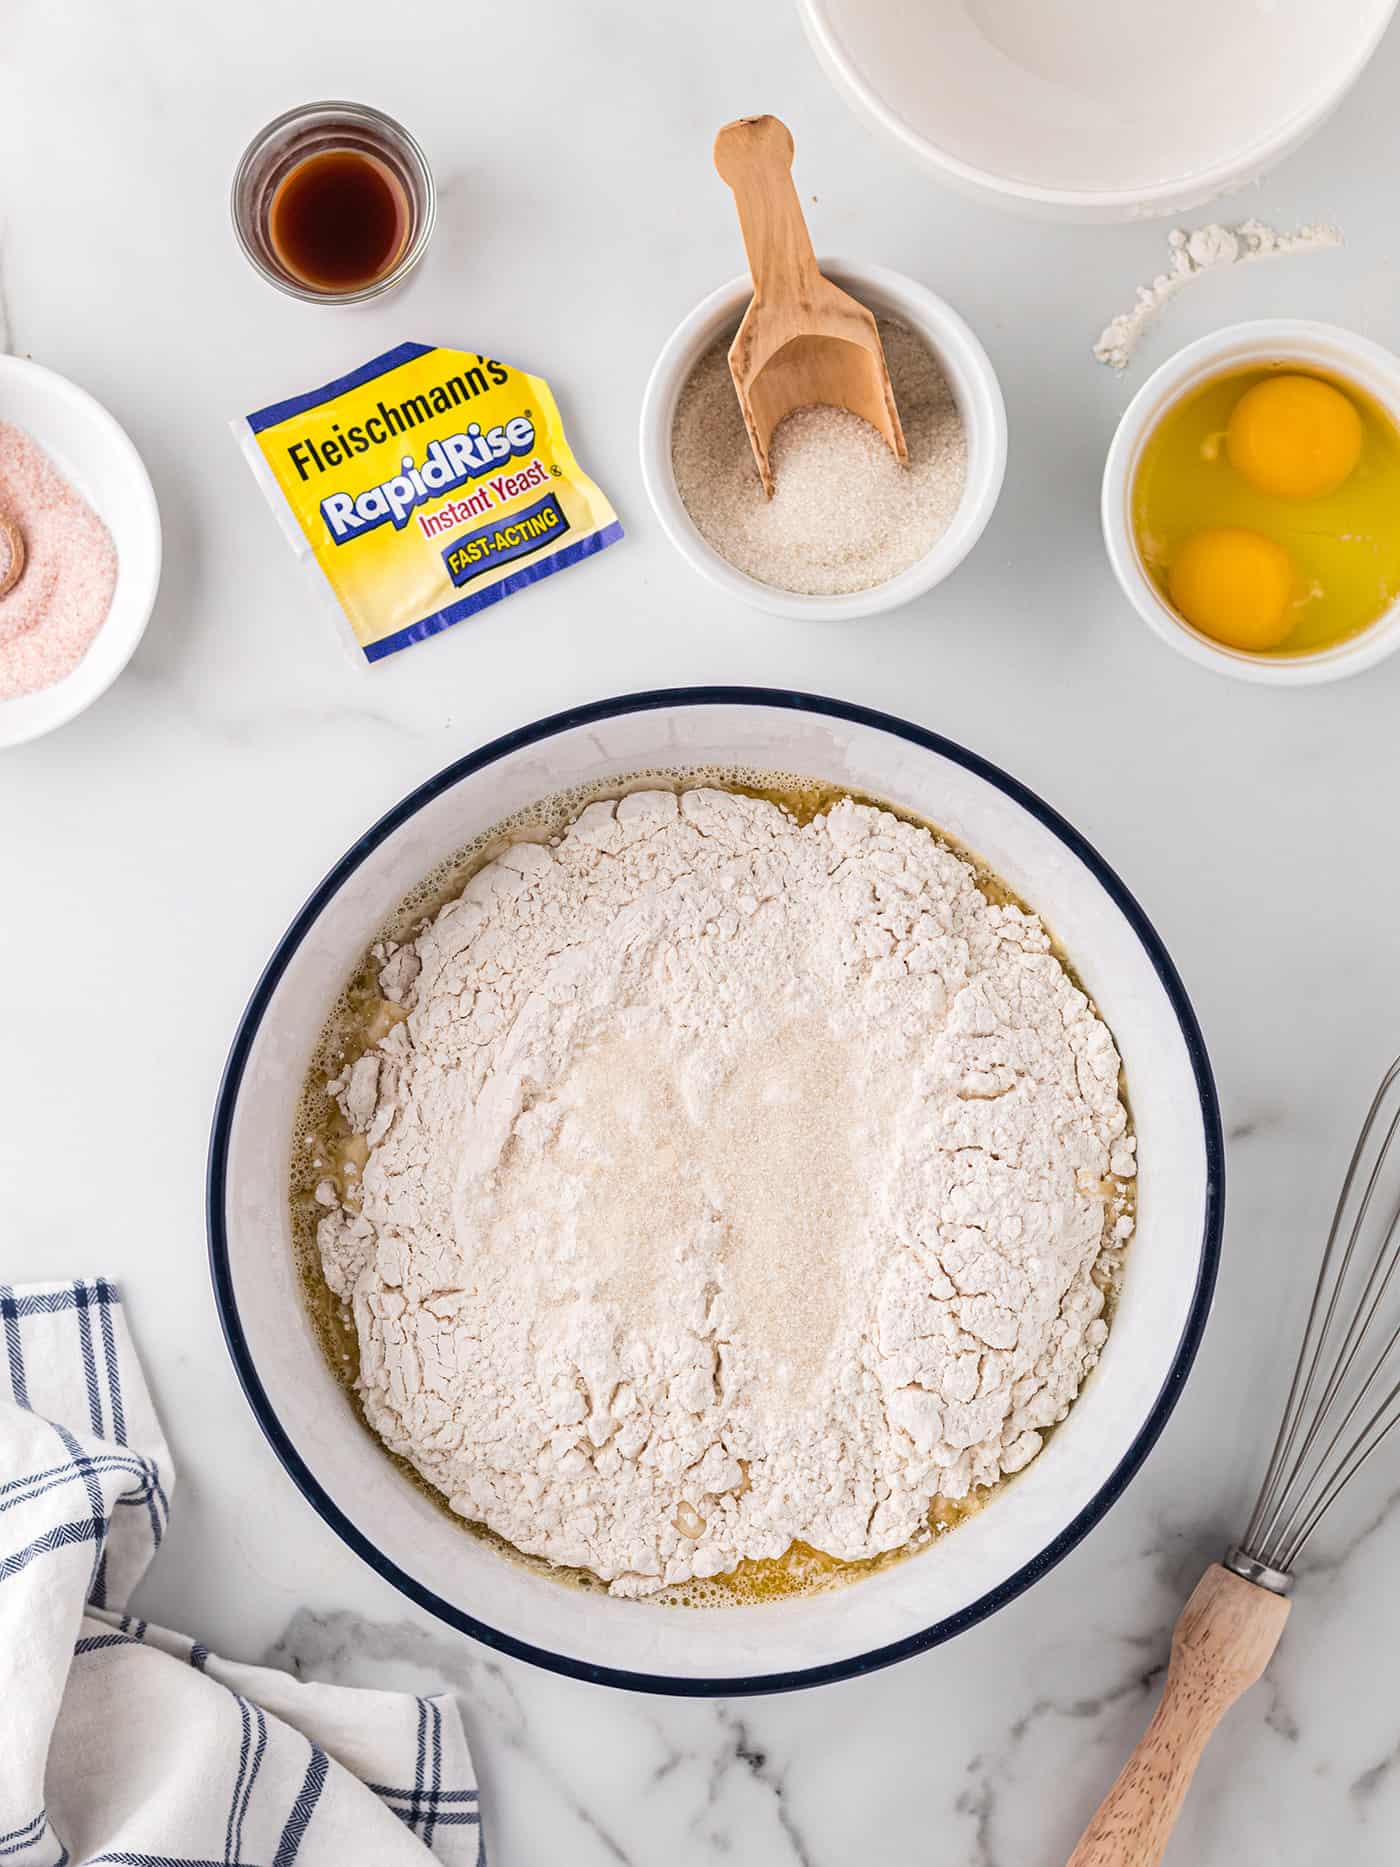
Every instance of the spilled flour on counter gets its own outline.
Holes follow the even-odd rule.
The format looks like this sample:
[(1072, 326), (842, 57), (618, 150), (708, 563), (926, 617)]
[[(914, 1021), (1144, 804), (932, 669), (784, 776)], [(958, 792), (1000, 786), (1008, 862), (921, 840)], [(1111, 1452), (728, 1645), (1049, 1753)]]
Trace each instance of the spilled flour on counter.
[(1146, 286), (1138, 286), (1132, 309), (1112, 319), (1094, 345), (1095, 359), (1116, 370), (1126, 369), (1146, 328), (1161, 308), (1201, 274), (1224, 266), (1342, 246), (1343, 240), (1339, 229), (1325, 224), (1304, 225), (1292, 234), (1281, 233), (1257, 219), (1248, 219), (1234, 227), (1212, 224), (1191, 230), (1175, 229), (1168, 235), (1169, 268)]
[(369, 1424), (465, 1516), (552, 1563), (591, 1570), (620, 1595), (640, 1595), (786, 1553), (796, 1539), (850, 1562), (900, 1548), (926, 1532), (930, 1506), (1024, 1467), (1075, 1397), (1107, 1334), (1097, 1270), (1126, 1239), (1133, 1154), (1113, 1040), (1028, 913), (984, 898), (971, 865), (922, 828), (848, 799), (803, 825), (775, 804), (715, 789), (640, 792), (588, 806), (557, 842), (514, 844), (408, 943), (386, 951), (379, 987), (395, 1014), (387, 1034), (329, 1085), (368, 1153), (356, 1193), (323, 1184), (319, 1245), (328, 1284), (353, 1310)]

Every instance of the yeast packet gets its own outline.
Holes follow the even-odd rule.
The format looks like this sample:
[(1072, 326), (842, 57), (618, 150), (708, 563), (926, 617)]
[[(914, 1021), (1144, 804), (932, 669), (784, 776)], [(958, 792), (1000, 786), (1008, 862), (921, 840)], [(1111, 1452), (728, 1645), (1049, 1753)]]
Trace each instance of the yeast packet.
[(521, 589), (602, 550), (623, 536), (614, 508), (573, 457), (550, 387), (542, 379), (488, 357), (406, 342), (320, 388), (272, 404), (234, 424), (240, 443), (297, 552), (319, 565), (367, 661), (374, 662), (452, 626)]

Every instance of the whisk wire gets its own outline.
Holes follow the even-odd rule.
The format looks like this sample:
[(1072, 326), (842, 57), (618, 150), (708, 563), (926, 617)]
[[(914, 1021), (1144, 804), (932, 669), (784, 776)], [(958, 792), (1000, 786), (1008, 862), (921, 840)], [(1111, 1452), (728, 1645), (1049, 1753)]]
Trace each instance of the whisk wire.
[[(1349, 1167), (1325, 1246), (1317, 1284), (1272, 1453), (1244, 1541), (1244, 1548), (1257, 1549), (1265, 1539), (1264, 1516), (1283, 1468), (1290, 1457), (1319, 1368), (1323, 1344), (1330, 1329), (1340, 1291), (1357, 1238), (1353, 1227), (1339, 1276), (1332, 1286), (1330, 1300), (1323, 1310), (1320, 1299), (1330, 1275), (1333, 1257), (1341, 1234), (1341, 1218), (1359, 1162), (1362, 1143), (1358, 1142)], [(1280, 1487), (1280, 1498), (1288, 1487)]]
[[(1397, 1381), (1353, 1444), (1353, 1455), (1333, 1477), (1309, 1513), (1297, 1534), (1285, 1546), (1280, 1567), (1291, 1569), (1322, 1516), (1339, 1493), (1400, 1421), (1400, 1410), (1385, 1414), (1400, 1401), (1400, 1382)], [(1368, 1434), (1384, 1418), (1384, 1422), (1369, 1443), (1365, 1443)]]
[[(1398, 1266), (1392, 1250), (1400, 1207), (1392, 1216), (1337, 1355), (1337, 1359), (1295, 1460), (1295, 1472), (1301, 1474), (1318, 1437), (1323, 1430), (1334, 1402), (1343, 1390), (1355, 1360)], [(1389, 1355), (1400, 1341), (1399, 1322), (1366, 1378), (1354, 1396), (1311, 1469), (1316, 1478), (1374, 1385), (1382, 1376)], [(1280, 1498), (1264, 1534), (1281, 1541), (1286, 1539), (1308, 1495), (1310, 1484), (1296, 1486), (1297, 1502), (1281, 1529), (1277, 1522), (1286, 1502), (1286, 1494)], [(1374, 1175), (1352, 1231), (1352, 1245), (1359, 1238), (1375, 1183)], [(1338, 1281), (1341, 1289), (1351, 1252), (1350, 1248)], [(1384, 1146), (1400, 1126), (1398, 1113)]]
[[(1400, 1198), (1380, 1200), (1384, 1223), (1373, 1222), (1379, 1194), (1400, 1157), (1394, 1146), (1400, 1127), (1400, 1095), (1390, 1104), (1400, 1078), (1400, 1057), (1383, 1076), (1350, 1159), (1327, 1238), (1300, 1349), (1269, 1463), (1240, 1551), (1248, 1559), (1284, 1577), (1335, 1498), (1400, 1420), (1400, 1319), (1393, 1319), (1400, 1290)], [(1384, 1312), (1386, 1340), (1376, 1349), (1377, 1320)]]
[[(1387, 1228), (1381, 1254), (1376, 1263), (1386, 1262), (1387, 1269), (1366, 1310), (1363, 1324), (1347, 1352), (1345, 1364), (1329, 1384), (1299, 1458), (1299, 1468), (1327, 1416), (1333, 1397), (1340, 1391), (1370, 1324), (1384, 1296), (1399, 1262), (1392, 1252), (1400, 1210), (1398, 1206)], [(1364, 1382), (1360, 1385), (1313, 1466), (1314, 1478), (1324, 1469), (1356, 1415), (1391, 1363), (1390, 1359), (1400, 1342), (1400, 1322), (1397, 1322)], [(1298, 1498), (1288, 1518), (1277, 1532), (1278, 1540), (1287, 1540), (1306, 1502), (1309, 1487), (1300, 1487)], [(1367, 1422), (1354, 1444), (1371, 1428), (1377, 1415)], [(1381, 1403), (1381, 1410), (1394, 1398), (1393, 1394)]]
[[(1348, 1242), (1347, 1253), (1324, 1314), (1320, 1309), (1321, 1295), (1327, 1284), (1351, 1188), (1361, 1164), (1367, 1137), (1390, 1080), (1400, 1066), (1399, 1058), (1377, 1092), (1350, 1160), (1326, 1241), (1318, 1279), (1278, 1431), (1243, 1547), (1256, 1548), (1262, 1532), (1262, 1519), (1275, 1484), (1290, 1454), (1320, 1362), (1322, 1345), (1329, 1330), (1356, 1239), (1355, 1227)], [(1317, 1338), (1309, 1359), (1309, 1345), (1316, 1330)]]

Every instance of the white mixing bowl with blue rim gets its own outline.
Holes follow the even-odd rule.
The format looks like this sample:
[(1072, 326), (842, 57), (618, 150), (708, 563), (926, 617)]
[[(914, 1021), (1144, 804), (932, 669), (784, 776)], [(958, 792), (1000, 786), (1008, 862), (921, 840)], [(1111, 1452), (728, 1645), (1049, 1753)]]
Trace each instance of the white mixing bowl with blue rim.
[[(1120, 1495), (1169, 1418), (1198, 1346), (1216, 1273), (1224, 1198), (1218, 1106), (1201, 1035), (1181, 982), (1157, 935), (1123, 884), (1076, 831), (1017, 781), (949, 741), (903, 721), (838, 701), (767, 689), (692, 688), (608, 700), (537, 722), (455, 762), (403, 800), (360, 839), (316, 889), (273, 954), (239, 1025), (218, 1099), (209, 1161), (208, 1218), (214, 1290), (229, 1348), (254, 1414), (289, 1473), (317, 1512), (369, 1564), (419, 1605), (486, 1643), (565, 1674), (633, 1689), (705, 1695), (769, 1692), (859, 1674), (942, 1642), (1006, 1604), (1071, 1550)], [(717, 765), (803, 774), (897, 803), (942, 827), (978, 855), (1045, 917), (1110, 1025), (1122, 1053), (1141, 1157), (1140, 1215), (1118, 1311), (1099, 1368), (1042, 1453), (981, 1512), (921, 1554), (831, 1593), (754, 1605), (694, 1610), (623, 1600), (561, 1584), (504, 1557), (459, 1526), (402, 1475), (361, 1422), (325, 1362), (304, 1309), (293, 1259), (287, 1186), (294, 1117), (304, 1075), (330, 1005), (402, 898), (444, 859), (514, 812), (557, 793), (651, 769)]]

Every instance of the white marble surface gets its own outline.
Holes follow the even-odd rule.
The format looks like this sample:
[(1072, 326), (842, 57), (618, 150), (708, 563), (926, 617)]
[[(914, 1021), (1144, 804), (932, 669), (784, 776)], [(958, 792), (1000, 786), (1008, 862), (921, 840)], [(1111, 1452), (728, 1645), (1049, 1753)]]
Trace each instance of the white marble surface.
[[(1171, 308), (1127, 382), (1091, 362), (1090, 341), (1164, 254), (1160, 225), (1078, 230), (1017, 223), (938, 192), (869, 139), (826, 86), (782, 2), (390, 9), (361, 0), (105, 6), (30, 2), (5, 8), (0, 59), (0, 300), (8, 345), (85, 383), (125, 422), (149, 463), (166, 521), (166, 580), (146, 641), (118, 686), (78, 723), (5, 759), (1, 775), (0, 1278), (106, 1271), (121, 1280), (182, 1472), (171, 1535), (140, 1608), (237, 1656), (274, 1655), (311, 1677), (450, 1681), (464, 1696), (497, 1867), (623, 1863), (1019, 1867), (1059, 1862), (1146, 1716), (1176, 1609), (1252, 1493), (1339, 1168), (1374, 1078), (1400, 1041), (1395, 799), (1400, 778), (1400, 661), (1337, 688), (1276, 694), (1214, 679), (1151, 640), (1113, 588), (1096, 531), (1097, 477), (1114, 420), (1146, 367), (1214, 324), (1268, 312), (1333, 318), (1400, 346), (1395, 191), (1400, 37), (1395, 32), (1338, 118), (1239, 207), (1278, 221), (1337, 218), (1347, 250), (1209, 278)], [(247, 1412), (220, 1343), (205, 1267), (201, 1199), (206, 1124), (227, 1041), (258, 967), (309, 886), (370, 818), (455, 753), (573, 700), (701, 679), (796, 685), (886, 707), (938, 728), (1010, 767), (1063, 809), (1122, 871), (1172, 947), (1205, 1022), (1229, 1123), (1230, 1211), (1219, 1299), (1196, 1372), (1160, 1446), (1110, 1518), (1047, 1581), (954, 1645), (868, 1679), (788, 1698), (710, 1705), (607, 1694), (494, 1657), (418, 1614), (347, 1552), (298, 1499)], [(1012, 432), (1007, 490), (985, 539), (949, 585), (890, 619), (841, 629), (789, 624), (719, 602), (672, 555), (643, 502), (633, 432), (645, 371), (680, 314), (740, 263), (731, 203), (707, 165), (713, 128), (740, 111), (770, 108), (792, 123), (818, 246), (900, 266), (946, 293), (981, 333), (1003, 378)], [(228, 418), (321, 380), (405, 336), (497, 352), (550, 376), (581, 455), (618, 504), (630, 536), (608, 554), (368, 673), (344, 655), (227, 435)], [(1389, 1664), (1400, 1638), (1400, 1466), (1393, 1456), (1327, 1526), (1271, 1677), (1231, 1717), (1205, 1762), (1171, 1860), (1390, 1863), (1400, 1824), (1400, 1709)], [(233, 246), (224, 195), (241, 144), (274, 111), (328, 93), (375, 101), (419, 133), (442, 181), (442, 225), (419, 277), (388, 303), (340, 313), (290, 302), (258, 281)]]

